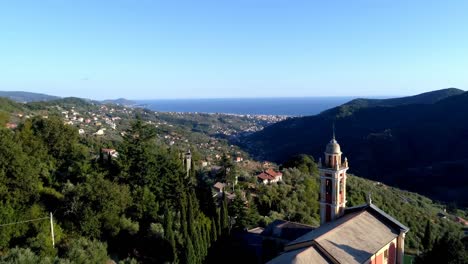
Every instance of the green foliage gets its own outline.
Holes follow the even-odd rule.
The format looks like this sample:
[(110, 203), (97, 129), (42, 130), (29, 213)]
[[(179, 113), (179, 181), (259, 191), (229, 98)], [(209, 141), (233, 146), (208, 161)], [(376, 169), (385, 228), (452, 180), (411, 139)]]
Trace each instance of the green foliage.
[(102, 263), (106, 263), (109, 258), (107, 255), (107, 248), (106, 244), (95, 240), (90, 240), (83, 238), (73, 239), (69, 244), (65, 255), (66, 259), (72, 260), (72, 263), (81, 264), (95, 263), (97, 264)]
[(10, 119), (10, 115), (7, 113), (0, 111), (0, 127), (4, 127), (9, 121)]
[(423, 242), (426, 232), (428, 220), (430, 223), (430, 229), (431, 237), (437, 237), (448, 231), (457, 234), (461, 233), (460, 225), (448, 219), (441, 218), (437, 215), (442, 211), (443, 206), (436, 204), (426, 197), (413, 193), (397, 189), (392, 187), (351, 175), (348, 175), (347, 186), (347, 198), (348, 202), (347, 206), (354, 206), (366, 203), (366, 196), (370, 193), (372, 198), (372, 202), (384, 211), (402, 223), (410, 228), (405, 240), (405, 247), (413, 252), (417, 250), (421, 251), (426, 249)]
[(54, 262), (49, 258), (42, 258), (34, 253), (31, 249), (27, 248), (21, 248), (15, 247), (8, 252), (8, 254), (0, 257), (0, 264), (51, 264)]
[(110, 259), (107, 255), (107, 248), (106, 244), (95, 240), (90, 240), (80, 237), (81, 238), (74, 239), (68, 242), (67, 248), (62, 258), (54, 258), (41, 256), (37, 254), (29, 248), (20, 248), (16, 247), (12, 249), (5, 255), (0, 257), (0, 264), (6, 263), (21, 264), (72, 264), (70, 263), (77, 264), (106, 263)]
[(416, 259), (416, 263), (430, 263), (430, 264), (434, 263), (461, 264), (468, 263), (468, 244), (462, 242), (459, 236), (455, 234), (447, 232), (443, 236), (436, 240), (431, 250), (426, 251)]
[(283, 164), (283, 168), (295, 168), (302, 172), (302, 173), (312, 175), (317, 175), (318, 173), (318, 168), (316, 163), (315, 162), (313, 157), (305, 154), (302, 154), (295, 156), (288, 160)]
[(268, 186), (262, 186), (258, 189), (260, 194), (256, 201), (258, 209), (261, 215), (266, 216), (265, 225), (278, 218), (307, 224), (316, 225), (319, 223), (319, 208), (318, 197), (319, 193), (318, 176), (306, 174), (297, 169), (296, 168), (283, 170), (283, 178), (284, 184), (280, 184)]
[(79, 185), (70, 187), (65, 193), (66, 198), (65, 205), (68, 208), (66, 217), (80, 232), (89, 237), (98, 238), (105, 234), (109, 234), (113, 236), (117, 235), (120, 229), (122, 223), (128, 228), (125, 222), (121, 221), (124, 212), (132, 202), (128, 186), (115, 183), (105, 179), (102, 174), (95, 173), (87, 176), (85, 182)]
[(22, 111), (23, 109), (22, 105), (11, 100), (3, 97), (0, 97), (0, 111), (6, 112), (9, 113), (16, 111)]
[[(97, 153), (103, 146), (96, 141), (90, 142), (83, 138), (79, 138), (76, 129), (65, 125), (58, 117), (46, 119), (35, 118), (27, 120), (14, 131), (0, 129), (0, 224), (46, 217), (50, 211), (54, 212), (56, 250), (52, 246), (48, 219), (28, 223), (2, 227), (0, 234), (0, 252), (6, 252), (1, 261), (31, 261), (36, 262), (50, 260), (56, 263), (104, 263), (109, 259), (107, 251), (129, 263), (140, 261), (152, 263), (182, 262), (188, 258), (195, 263), (202, 263), (211, 244), (216, 240), (211, 237), (215, 224), (202, 212), (195, 192), (197, 181), (193, 169), (187, 176), (179, 151), (167, 149), (157, 143), (155, 130), (139, 120), (132, 124), (123, 142), (116, 146), (120, 157), (107, 163), (99, 162)], [(216, 214), (213, 204), (205, 204), (204, 210)], [(165, 249), (156, 254), (151, 245)], [(19, 247), (27, 249), (13, 249)]]
[(220, 212), (220, 232), (218, 233), (222, 233), (224, 234), (228, 232), (230, 227), (229, 222), (229, 217), (227, 201), (225, 194), (223, 194), (223, 197)]
[(424, 249), (429, 250), (432, 248), (432, 230), (430, 221), (428, 219), (426, 226), (424, 234), (424, 236), (422, 239), (422, 245)]

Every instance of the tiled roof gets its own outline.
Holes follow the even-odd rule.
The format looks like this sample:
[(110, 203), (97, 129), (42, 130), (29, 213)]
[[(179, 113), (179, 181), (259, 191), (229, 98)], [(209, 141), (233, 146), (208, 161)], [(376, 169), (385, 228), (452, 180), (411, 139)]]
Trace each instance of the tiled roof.
[[(285, 248), (286, 252), (278, 257), (284, 259), (283, 255), (294, 255), (293, 252), (302, 253), (311, 248), (315, 250), (319, 250), (322, 254), (334, 259), (335, 262), (342, 263), (363, 263), (372, 257), (376, 252), (396, 238), (402, 232), (408, 232), (408, 228), (387, 214), (374, 205), (372, 204), (347, 209), (344, 216), (332, 222), (327, 223), (289, 243)], [(307, 261), (301, 258), (305, 262), (299, 262), (299, 256), (289, 259), (292, 261), (276, 262), (269, 263), (307, 263)], [(310, 253), (301, 256), (316, 256)], [(310, 263), (315, 263), (316, 259), (310, 259)]]
[(277, 177), (282, 176), (282, 174), (281, 172), (277, 172), (272, 169), (269, 169), (263, 172), (256, 176), (259, 178), (263, 180), (273, 180)]
[(227, 185), (225, 184), (220, 182), (216, 182), (213, 187), (221, 190), (222, 189)]
[(274, 171), (274, 170), (270, 168), (271, 169), (266, 170), (265, 172), (270, 175), (274, 177), (280, 176), (283, 174), (280, 172)]
[(274, 177), (264, 172), (263, 172), (258, 175), (256, 176), (259, 178), (263, 180), (273, 180), (274, 178)]
[(329, 260), (326, 256), (319, 251), (316, 246), (312, 246), (304, 248), (287, 252), (286, 252), (268, 262), (268, 264), (280, 264), (284, 263), (303, 264), (307, 264), (311, 263), (318, 264), (329, 264), (334, 262)]
[(275, 237), (283, 240), (292, 241), (311, 231), (315, 229), (316, 227), (299, 223), (292, 222), (283, 220), (276, 220), (266, 226), (264, 231), (262, 233), (263, 236), (270, 237)]
[(264, 231), (264, 228), (260, 227), (256, 227), (248, 230), (249, 233), (260, 234)]

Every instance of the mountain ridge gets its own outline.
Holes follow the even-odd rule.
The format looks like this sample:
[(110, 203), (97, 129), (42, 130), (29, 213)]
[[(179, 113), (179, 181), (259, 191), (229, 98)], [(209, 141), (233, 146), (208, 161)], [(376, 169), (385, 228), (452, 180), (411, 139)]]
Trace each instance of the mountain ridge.
[(468, 92), (456, 95), (448, 95), (435, 103), (398, 105), (393, 107), (379, 106), (357, 108), (350, 112), (326, 111), (320, 115), (289, 119), (272, 125), (260, 131), (240, 139), (240, 146), (247, 150), (255, 157), (282, 163), (287, 157), (303, 153), (320, 157), (324, 148), (324, 142), (328, 142), (332, 134), (332, 123), (336, 125), (337, 139), (350, 162), (351, 172), (367, 178), (421, 193), (438, 200), (455, 201), (465, 204), (468, 199), (467, 190), (468, 177), (450, 176), (451, 181), (444, 180), (445, 175), (454, 173), (462, 176), (468, 174), (468, 154), (464, 154), (468, 144), (464, 139), (468, 134), (468, 125), (464, 121), (468, 112)]
[(457, 88), (445, 88), (447, 89), (442, 89), (423, 93), (411, 96), (391, 98), (385, 99), (376, 99), (358, 98), (337, 107), (327, 110), (321, 112), (325, 114), (337, 115), (352, 112), (358, 109), (370, 107), (392, 107), (411, 104), (433, 104), (439, 101), (454, 95), (459, 95), (466, 92), (462, 90)]
[(14, 101), (23, 103), (26, 102), (45, 101), (49, 101), (53, 100), (60, 99), (60, 97), (41, 93), (37, 93), (21, 91), (0, 91), (0, 97), (5, 97), (10, 99)]

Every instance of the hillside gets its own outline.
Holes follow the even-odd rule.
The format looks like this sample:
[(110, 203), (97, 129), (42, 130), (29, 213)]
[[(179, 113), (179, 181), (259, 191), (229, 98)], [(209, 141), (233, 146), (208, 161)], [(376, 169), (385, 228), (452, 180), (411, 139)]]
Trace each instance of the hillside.
[(23, 108), (23, 106), (19, 103), (12, 101), (11, 99), (5, 98), (0, 97), (0, 111), (9, 113), (15, 111), (21, 111)]
[(0, 91), (0, 97), (5, 97), (17, 102), (28, 102), (43, 101), (47, 101), (59, 99), (60, 97), (43, 94), (39, 93), (35, 93), (19, 91)]
[(102, 103), (107, 104), (113, 104), (125, 106), (131, 106), (136, 105), (136, 102), (123, 98), (119, 98), (117, 99), (111, 99), (103, 100)]
[[(256, 157), (282, 163), (286, 158), (303, 152), (319, 158), (324, 150), (324, 142), (330, 141), (332, 124), (335, 123), (337, 138), (351, 165), (351, 172), (372, 179), (427, 195), (434, 199), (453, 201), (465, 206), (468, 200), (468, 155), (466, 151), (468, 143), (465, 139), (468, 134), (468, 125), (466, 121), (468, 110), (468, 92), (463, 94), (450, 96), (434, 103), (406, 104), (391, 107), (385, 106), (362, 107), (346, 115), (331, 115), (329, 110), (317, 116), (289, 119), (270, 126), (241, 140), (241, 145)], [(339, 109), (333, 109), (339, 113)]]
[[(411, 253), (415, 253), (415, 250), (423, 250), (422, 245), (422, 239), (424, 236), (424, 232), (427, 221), (431, 222), (433, 229), (433, 234), (436, 238), (449, 230), (460, 233), (462, 225), (455, 222), (456, 214), (452, 215), (448, 213), (444, 213), (444, 206), (433, 202), (431, 199), (421, 195), (385, 185), (378, 182), (372, 181), (349, 174), (347, 185), (348, 201), (348, 206), (355, 206), (365, 203), (365, 197), (371, 193), (372, 202), (385, 212), (394, 217), (411, 229), (406, 238), (406, 248)], [(458, 211), (457, 215), (466, 218), (466, 211)]]
[(448, 89), (443, 89), (424, 93), (412, 96), (402, 97), (398, 98), (380, 99), (362, 99), (364, 98), (355, 99), (338, 107), (333, 108), (329, 110), (324, 111), (323, 114), (335, 116), (344, 116), (348, 115), (357, 110), (362, 108), (373, 107), (391, 107), (414, 104), (432, 104), (451, 96), (459, 95), (465, 92), (461, 89), (453, 88), (446, 88)]

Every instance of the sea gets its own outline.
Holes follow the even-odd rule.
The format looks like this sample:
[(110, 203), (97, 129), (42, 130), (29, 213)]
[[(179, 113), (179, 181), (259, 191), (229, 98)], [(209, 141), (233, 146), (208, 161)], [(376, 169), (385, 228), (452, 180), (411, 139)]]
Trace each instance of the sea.
[(247, 115), (272, 115), (299, 116), (316, 115), (323, 111), (341, 105), (357, 97), (305, 97), (303, 98), (240, 98), (218, 99), (168, 99), (146, 100), (134, 100), (138, 105), (155, 111), (166, 112), (186, 112), (209, 113), (221, 113)]

